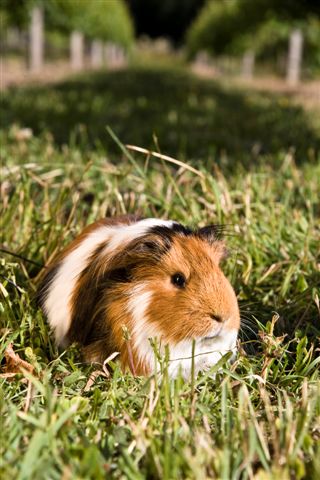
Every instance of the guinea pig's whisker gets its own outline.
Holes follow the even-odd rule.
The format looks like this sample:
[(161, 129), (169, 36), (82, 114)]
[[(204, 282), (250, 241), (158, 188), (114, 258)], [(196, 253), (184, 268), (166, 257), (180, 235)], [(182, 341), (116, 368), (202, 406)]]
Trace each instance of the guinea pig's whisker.
[(256, 324), (256, 314), (255, 312), (241, 311), (240, 309), (240, 313), (241, 317), (245, 318), (249, 321), (254, 324)]
[(249, 332), (256, 336), (258, 334), (248, 325), (245, 324), (240, 326), (240, 332), (244, 332), (243, 333)]
[(250, 321), (252, 320), (241, 315), (241, 323), (244, 324), (252, 326), (255, 326), (255, 323), (252, 321)]
[(242, 315), (240, 316), (241, 322), (241, 323), (252, 326), (256, 326), (256, 323), (250, 318), (246, 317)]
[(245, 332), (247, 331), (241, 330), (240, 331), (240, 337), (244, 337), (243, 338), (248, 340), (246, 341), (251, 341), (251, 339), (248, 333)]
[(257, 335), (257, 331), (253, 329), (250, 325), (245, 324), (241, 324), (243, 325), (240, 325), (240, 331), (244, 332), (248, 332), (256, 336)]
[(240, 314), (241, 322), (245, 323), (249, 325), (256, 326), (256, 323), (253, 318), (243, 314), (243, 313), (240, 312)]
[(240, 310), (243, 310), (244, 308), (246, 309), (251, 306), (258, 305), (259, 305), (259, 302), (248, 302), (246, 303), (241, 303), (239, 306)]
[(248, 325), (244, 325), (246, 324), (242, 325), (241, 324), (240, 331), (247, 332), (249, 332), (255, 335), (256, 335), (256, 333), (253, 328)]

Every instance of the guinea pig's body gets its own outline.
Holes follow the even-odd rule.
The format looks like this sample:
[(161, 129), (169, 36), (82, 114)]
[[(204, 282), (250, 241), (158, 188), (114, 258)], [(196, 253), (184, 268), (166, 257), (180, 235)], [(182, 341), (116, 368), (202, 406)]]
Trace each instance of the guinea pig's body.
[(153, 219), (139, 219), (133, 215), (100, 220), (87, 228), (61, 253), (53, 264), (49, 265), (39, 290), (39, 300), (59, 345), (65, 346), (75, 341), (81, 345), (85, 359), (94, 362), (102, 362), (113, 352), (119, 352), (123, 369), (129, 367), (135, 375), (149, 375), (155, 367), (155, 355), (150, 339), (155, 339), (162, 354), (168, 344), (170, 353), (169, 374), (174, 377), (180, 369), (186, 378), (190, 373), (193, 339), (195, 343), (194, 367), (196, 372), (210, 368), (228, 351), (235, 351), (237, 336), (240, 324), (238, 305), (233, 289), (219, 267), (219, 263), (224, 254), (224, 243), (217, 238), (218, 227), (211, 226), (196, 230), (189, 229), (176, 222)]

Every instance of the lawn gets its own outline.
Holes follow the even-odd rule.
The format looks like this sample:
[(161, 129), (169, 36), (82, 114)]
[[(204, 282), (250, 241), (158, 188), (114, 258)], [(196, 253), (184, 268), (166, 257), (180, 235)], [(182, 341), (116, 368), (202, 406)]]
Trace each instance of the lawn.
[[(9, 90), (2, 95), (1, 139), (2, 251), (1, 266), (1, 416), (0, 467), (3, 479), (144, 479), (207, 478), (312, 479), (320, 478), (320, 291), (320, 207), (319, 116), (305, 112), (287, 97), (232, 90), (216, 82), (200, 80), (179, 69), (145, 68), (80, 76), (55, 86)], [(169, 359), (162, 359), (162, 375), (139, 379), (122, 373), (114, 360), (109, 363), (110, 376), (100, 366), (83, 364), (76, 346), (57, 352), (45, 321), (34, 300), (38, 275), (43, 265), (85, 225), (102, 216), (138, 212), (143, 215), (170, 218), (192, 225), (226, 223), (229, 255), (223, 267), (238, 295), (243, 320), (237, 360), (231, 366), (226, 356), (211, 372), (185, 382), (181, 378), (171, 381), (166, 374)], [(125, 150), (126, 142), (156, 150), (186, 162), (179, 167), (161, 159)], [(31, 371), (5, 377), (13, 368), (4, 357), (10, 343)], [(187, 170), (189, 164), (198, 171)]]
[(170, 155), (206, 163), (223, 156), (231, 155), (246, 163), (252, 158), (256, 161), (260, 154), (276, 153), (293, 148), (296, 152), (297, 159), (304, 159), (320, 149), (320, 112), (307, 116), (301, 106), (295, 105), (288, 95), (271, 95), (227, 88), (221, 83), (203, 80), (187, 74), (182, 67), (149, 67), (117, 71), (84, 75), (56, 85), (43, 86), (36, 88), (12, 88), (3, 93), (0, 103), (4, 113), (0, 119), (0, 126), (5, 127), (17, 121), (32, 128), (36, 134), (49, 130), (58, 144), (69, 143), (81, 144), (85, 148), (89, 146), (97, 148), (101, 146), (110, 154), (118, 154), (118, 147), (106, 133), (105, 126), (110, 125), (122, 142), (148, 147), (154, 147), (153, 133), (157, 138), (160, 149)]

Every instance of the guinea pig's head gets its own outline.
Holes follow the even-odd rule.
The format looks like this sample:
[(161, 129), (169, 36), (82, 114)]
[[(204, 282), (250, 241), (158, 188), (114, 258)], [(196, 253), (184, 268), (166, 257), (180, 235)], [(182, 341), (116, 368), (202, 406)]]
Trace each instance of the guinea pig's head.
[[(187, 377), (191, 363), (190, 359), (193, 340), (195, 342), (196, 370), (206, 369), (215, 364), (224, 353), (235, 350), (237, 336), (240, 325), (239, 308), (234, 290), (220, 268), (220, 263), (225, 255), (225, 245), (219, 238), (217, 227), (211, 226), (196, 230), (186, 228), (179, 224), (173, 224), (172, 228), (165, 226), (154, 226), (144, 235), (132, 241), (114, 257), (112, 263), (118, 267), (114, 271), (119, 280), (113, 292), (113, 302), (109, 308), (109, 316), (116, 315), (119, 319), (119, 312), (125, 310), (128, 316), (127, 326), (130, 332), (137, 363), (144, 372), (153, 366), (153, 353), (150, 343), (150, 338), (156, 338), (160, 346), (170, 345), (170, 368), (173, 376), (180, 366)], [(118, 328), (120, 322), (115, 322)]]

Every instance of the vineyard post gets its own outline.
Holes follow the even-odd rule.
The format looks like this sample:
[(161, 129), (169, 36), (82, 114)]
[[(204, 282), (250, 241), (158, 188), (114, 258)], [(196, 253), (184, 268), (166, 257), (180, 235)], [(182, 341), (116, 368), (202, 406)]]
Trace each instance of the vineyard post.
[(97, 68), (101, 67), (101, 66), (103, 62), (103, 43), (99, 40), (93, 40), (91, 44), (91, 49), (90, 53), (91, 65), (92, 67)]
[(287, 68), (287, 83), (292, 86), (294, 86), (298, 84), (300, 80), (301, 72), (302, 54), (303, 40), (303, 36), (301, 30), (296, 29), (290, 34), (289, 44), (289, 48)]
[(84, 38), (82, 33), (78, 31), (73, 31), (71, 34), (70, 41), (70, 45), (71, 65), (72, 69), (76, 70), (80, 70), (83, 68), (84, 60)]
[(44, 48), (44, 44), (43, 11), (40, 7), (34, 7), (31, 12), (31, 20), (29, 30), (29, 67), (31, 71), (36, 72), (40, 71), (43, 65)]
[(253, 75), (255, 60), (255, 54), (253, 50), (248, 50), (244, 53), (242, 61), (242, 76), (246, 79), (250, 79), (254, 76)]

